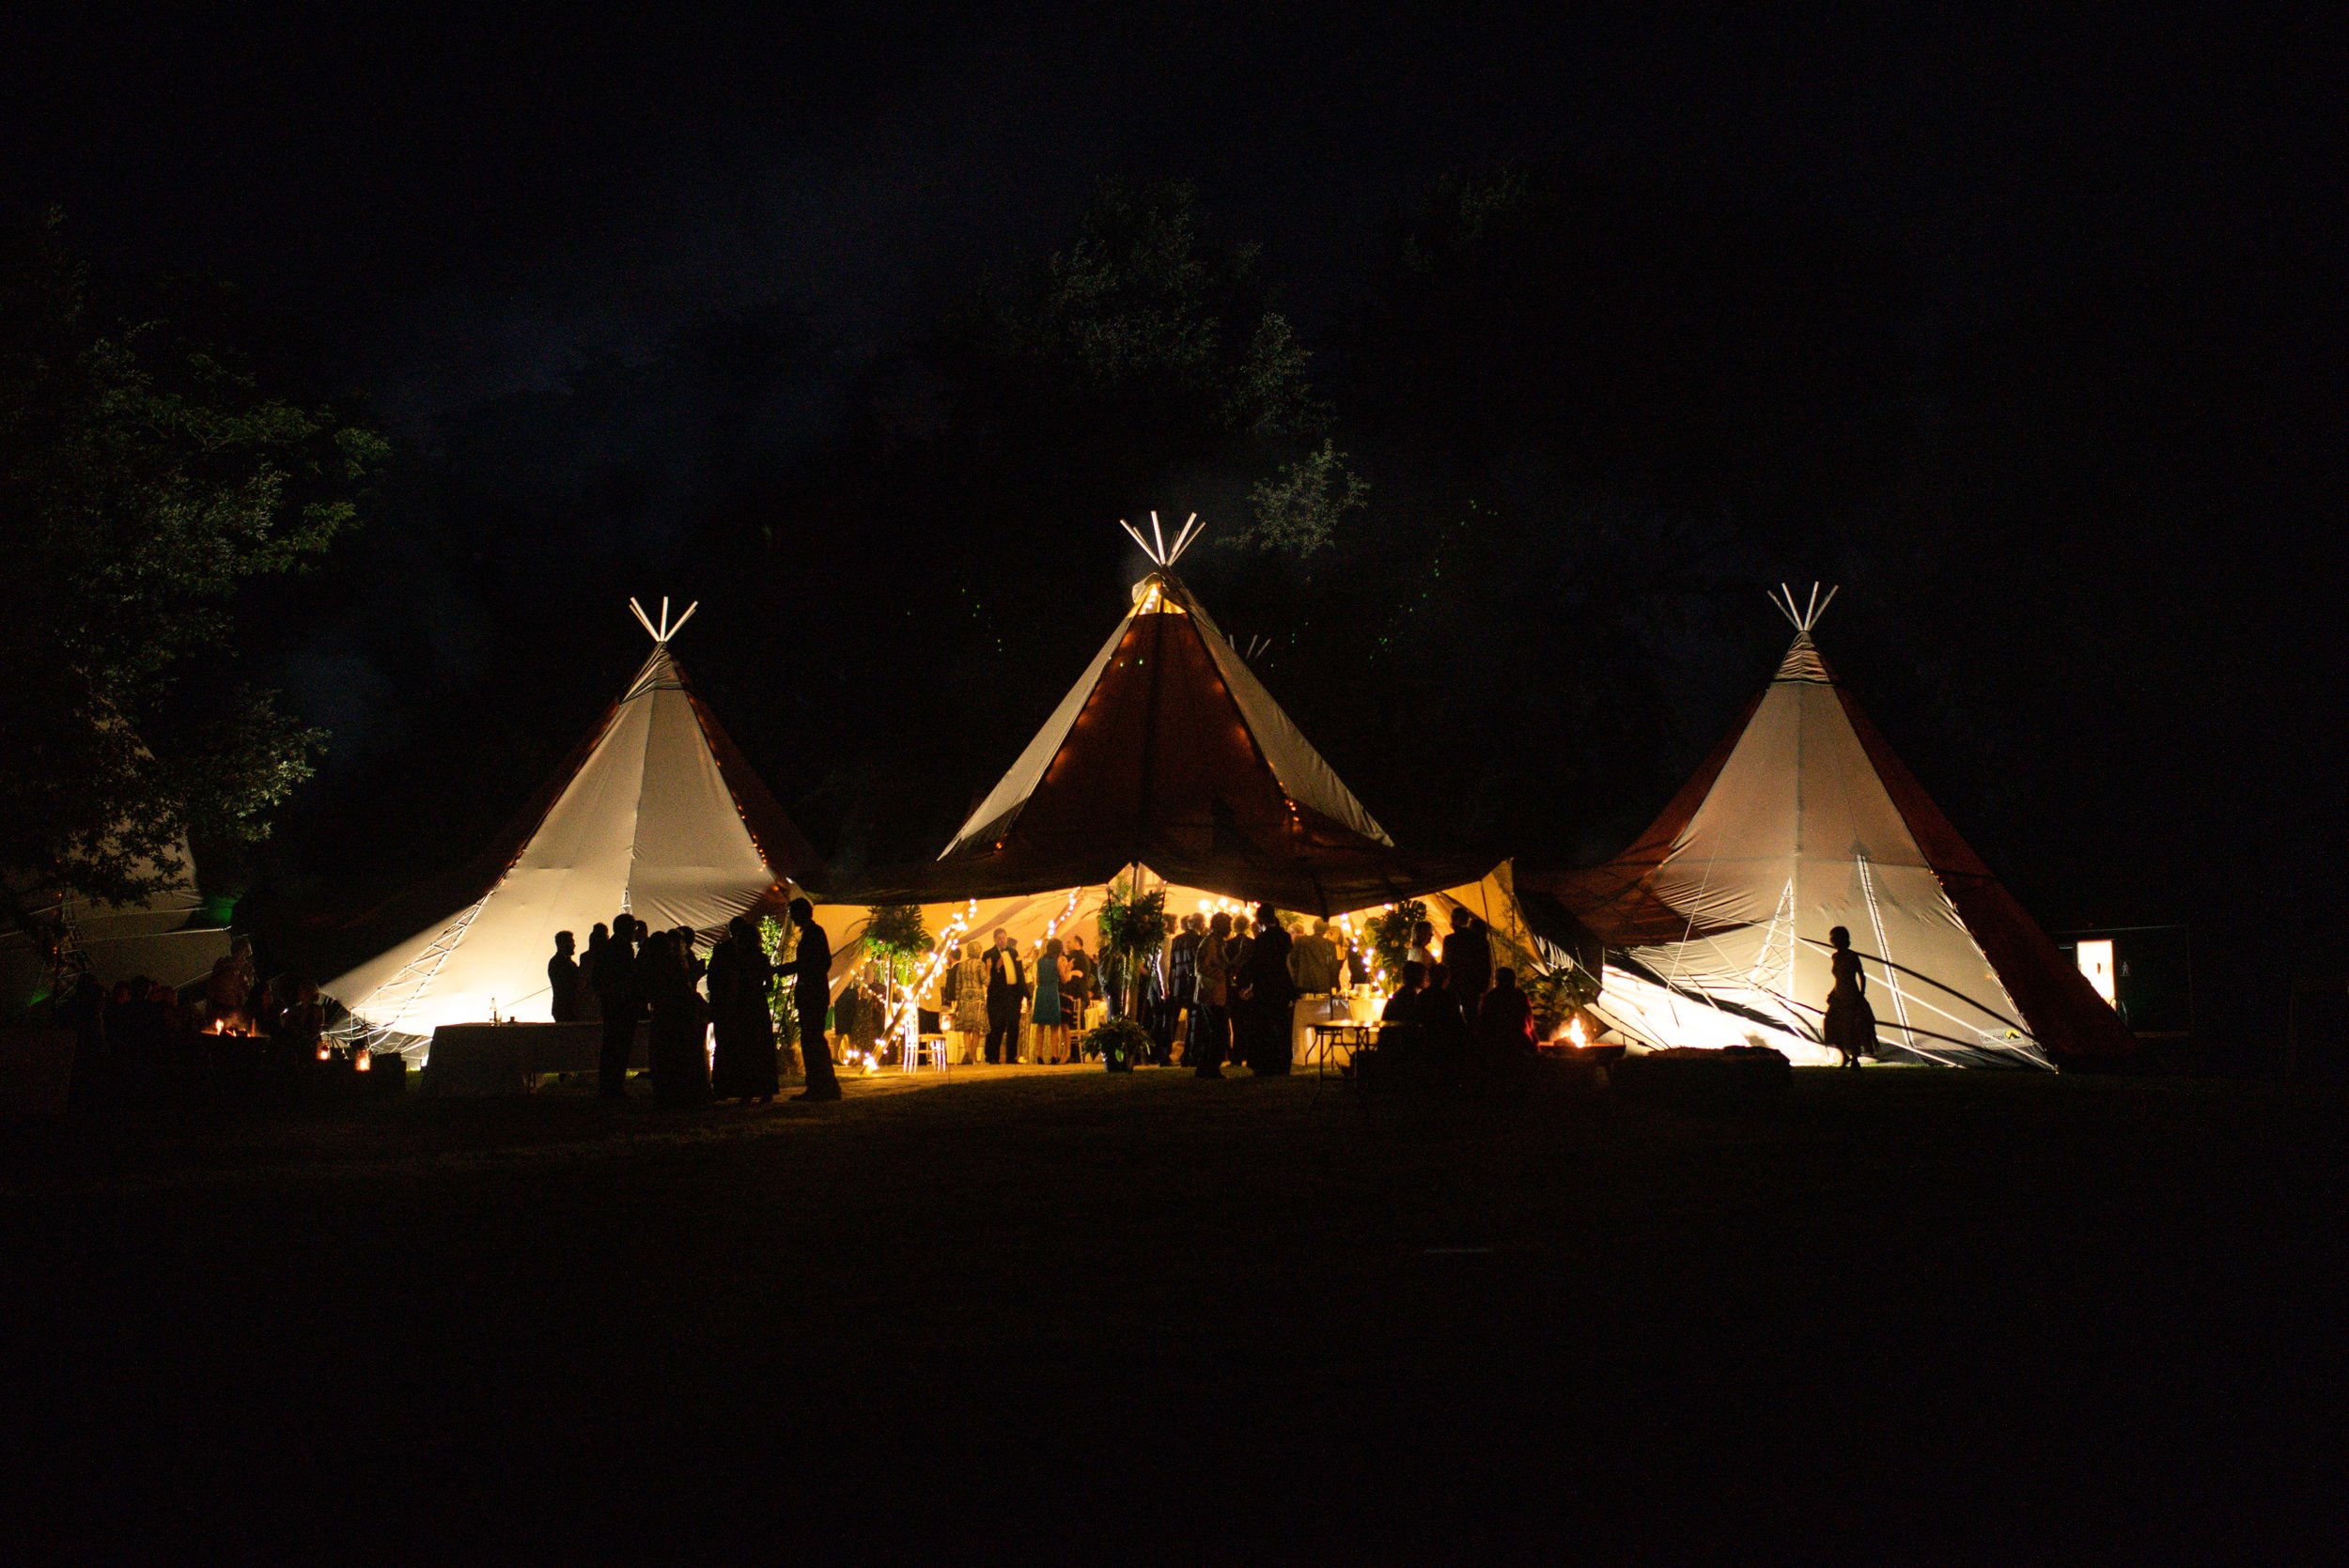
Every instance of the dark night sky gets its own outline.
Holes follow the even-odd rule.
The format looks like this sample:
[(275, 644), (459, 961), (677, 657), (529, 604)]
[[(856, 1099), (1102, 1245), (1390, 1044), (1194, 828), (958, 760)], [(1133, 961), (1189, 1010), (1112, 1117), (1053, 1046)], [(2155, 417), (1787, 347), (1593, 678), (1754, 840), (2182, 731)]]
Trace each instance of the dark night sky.
[[(1560, 156), (1701, 207), (1786, 214), (1897, 256), (1919, 287), (1906, 331), (1921, 364), (1980, 326), (2053, 310), (2100, 268), (2254, 282), (2263, 323), (2323, 308), (2339, 332), (2338, 8), (2122, 8), (2087, 20), (2038, 7), (1542, 8), (1466, 15), (1361, 7), (1317, 19), (1299, 8), (1191, 8), (1108, 20), (871, 5), (840, 15), (680, 5), (600, 23), (560, 6), (427, 20), (368, 21), (322, 6), (93, 9), (43, 37), (0, 32), (0, 204), (64, 206), (84, 243), (108, 261), (214, 271), (306, 322), (332, 380), (365, 394), (394, 435), (426, 444), (447, 415), (511, 392), (561, 388), (586, 354), (644, 358), (697, 318), (780, 303), (798, 309), (840, 365), (884, 356), (978, 272), (1055, 248), (1101, 176), (1191, 179), (1225, 231), (1264, 242), (1266, 272), (1309, 333), (1329, 329), (1361, 292), (1394, 215), (1446, 170)], [(2246, 534), (2245, 562), (2217, 559), (2210, 529), (2164, 546), (2160, 679), (2179, 680), (2175, 702), (2137, 702), (2092, 790), (2119, 801), (2098, 853), (2025, 869), (1988, 846), (2029, 901), (2070, 914), (2163, 920), (2277, 893), (2297, 940), (2343, 877), (2337, 587), (2328, 544), (2341, 519), (2339, 364), (2286, 340), (2274, 368), (2248, 349), (2222, 384), (2255, 384), (2296, 422)], [(1683, 743), (1701, 747), (1727, 718), (1736, 691), (1692, 688)], [(381, 766), (355, 698), (334, 716), (348, 767)], [(600, 665), (555, 702), (574, 728), (614, 678)], [(1945, 751), (1953, 815), (1973, 831), (1989, 822)], [(743, 679), (714, 643), (695, 664), (706, 688)], [(2311, 667), (2297, 703), (2272, 690), (2279, 658)], [(2232, 820), (2179, 802), (2240, 793)], [(2178, 579), (2209, 568), (2203, 620)], [(2127, 871), (2137, 843), (2175, 864)], [(1067, 675), (1037, 676), (1038, 717)], [(2242, 946), (2272, 934), (2227, 915)], [(2030, 721), (2046, 734), (2067, 722), (2052, 706)], [(1088, 651), (1098, 616), (1074, 615)]]
[(2317, 245), (2340, 197), (2310, 145), (2332, 131), (2327, 39), (2269, 8), (2261, 18), (2142, 8), (2096, 23), (1963, 7), (1731, 8), (1732, 15), (1664, 17), (1656, 8), (1542, 8), (1468, 19), (1364, 7), (1326, 21), (1190, 13), (1108, 23), (870, 5), (845, 20), (763, 8), (677, 8), (598, 25), (559, 8), (512, 9), (496, 21), (361, 22), (332, 8), (183, 7), (139, 18), (96, 13), (70, 37), (8, 52), (8, 197), (59, 200), (107, 250), (211, 269), (313, 311), (354, 377), (397, 419), (560, 376), (579, 346), (639, 349), (693, 312), (782, 296), (846, 343), (885, 341), (935, 280), (1057, 241), (1092, 179), (1106, 171), (1193, 178), (1234, 230), (1264, 240), (1271, 268), (1309, 308), (1349, 286), (1384, 215), (1447, 167), (1564, 151), (1728, 200), (1816, 208), (1906, 252), (1953, 307), (1995, 299), (2088, 259)]

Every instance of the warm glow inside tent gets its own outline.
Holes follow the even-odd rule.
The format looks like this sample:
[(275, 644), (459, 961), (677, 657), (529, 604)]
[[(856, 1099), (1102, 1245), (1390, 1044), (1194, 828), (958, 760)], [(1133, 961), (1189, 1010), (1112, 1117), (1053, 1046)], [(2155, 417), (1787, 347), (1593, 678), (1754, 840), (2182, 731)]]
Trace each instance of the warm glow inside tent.
[(1326, 916), (1473, 881), (1484, 864), (1403, 852), (1308, 741), (1170, 567), (1183, 544), (1165, 550), (1144, 544), (1157, 567), (1133, 586), (1131, 606), (1056, 709), (931, 865), (875, 875), (858, 895), (860, 902), (946, 905), (1100, 888), (1138, 864), (1164, 883), (1198, 895), (1269, 901), (1282, 908)]
[[(1140, 873), (1145, 891), (1164, 890), (1170, 917), (1267, 901), (1284, 911), (1330, 917), (1454, 889), (1487, 904), (1478, 878), (1490, 862), (1402, 851), (1305, 737), (1172, 569), (1190, 525), (1172, 548), (1139, 539), (1156, 567), (1132, 587), (1131, 607), (1027, 747), (970, 815), (935, 863), (879, 872), (841, 896), (862, 904), (919, 904), (931, 937), (988, 940), (999, 925), (1032, 954), (1047, 934), (1077, 930), (1094, 944), (1095, 920), (1112, 884)], [(833, 933), (842, 970), (855, 960)]]
[(550, 1017), (546, 968), (556, 931), (570, 930), (583, 949), (590, 927), (625, 909), (657, 929), (683, 925), (710, 939), (738, 913), (780, 911), (791, 893), (818, 876), (817, 858), (705, 706), (692, 694), (668, 644), (686, 617), (668, 623), (664, 603), (651, 655), (591, 735), (504, 840), (450, 886), (418, 891), (432, 918), (400, 942), (328, 984), (324, 990), (350, 1009), (356, 1032), (395, 1045), (426, 1039), (441, 1025), (502, 1017), (540, 1021)]
[(1777, 673), (1721, 745), (1638, 841), (1605, 866), (1518, 881), (1552, 895), (1607, 946), (1598, 1015), (1628, 1040), (1657, 1046), (1774, 1045), (1798, 1063), (1828, 1064), (1839, 1058), (1818, 1042), (1829, 985), (1829, 930), (1843, 925), (1860, 958), (1884, 1058), (1912, 1063), (2037, 1066), (2123, 1055), (2133, 1045), (2125, 1030), (1965, 842), (1896, 757), (1817, 651), (1812, 632), (1822, 604), (1813, 590), (1811, 605), (1783, 605), (1797, 632)]

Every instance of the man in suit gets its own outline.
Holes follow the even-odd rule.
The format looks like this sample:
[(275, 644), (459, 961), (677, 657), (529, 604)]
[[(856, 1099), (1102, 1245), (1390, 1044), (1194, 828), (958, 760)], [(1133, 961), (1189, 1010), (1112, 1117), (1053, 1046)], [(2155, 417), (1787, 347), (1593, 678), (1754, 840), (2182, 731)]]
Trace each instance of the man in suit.
[(599, 998), (603, 1037), (599, 1058), (599, 1095), (605, 1098), (625, 1098), (625, 1085), (642, 1006), (634, 972), (637, 926), (632, 917), (625, 913), (615, 916), (611, 924), (611, 939), (597, 962), (592, 981)]
[(1252, 1072), (1265, 1076), (1285, 1076), (1292, 1066), (1291, 1025), (1296, 990), (1289, 970), (1293, 940), (1278, 921), (1270, 904), (1258, 907), (1255, 932), (1236, 978), (1243, 1000), (1234, 1016), (1243, 1021), (1245, 1057)]
[(1455, 907), (1450, 919), (1451, 932), (1444, 939), (1442, 956), (1443, 984), (1451, 991), (1464, 1019), (1475, 1019), (1493, 976), (1493, 962), (1488, 930), (1484, 922), (1467, 908)]
[(551, 1015), (554, 1022), (568, 1023), (579, 1020), (580, 969), (575, 957), (575, 938), (572, 932), (566, 930), (555, 934), (555, 953), (547, 967), (551, 997)]
[(986, 1060), (993, 1064), (1017, 1061), (1021, 1005), (1029, 994), (1028, 976), (1016, 946), (1002, 927), (994, 930), (994, 945), (988, 954), (987, 1002), (988, 1026), (986, 1047)]
[(832, 958), (828, 937), (813, 918), (811, 902), (802, 897), (791, 900), (788, 913), (798, 930), (798, 944), (788, 966), (795, 978), (794, 997), (800, 1028), (806, 1087), (793, 1098), (819, 1102), (839, 1101), (841, 1094), (826, 1038), (825, 1020), (829, 1003), (829, 973)]

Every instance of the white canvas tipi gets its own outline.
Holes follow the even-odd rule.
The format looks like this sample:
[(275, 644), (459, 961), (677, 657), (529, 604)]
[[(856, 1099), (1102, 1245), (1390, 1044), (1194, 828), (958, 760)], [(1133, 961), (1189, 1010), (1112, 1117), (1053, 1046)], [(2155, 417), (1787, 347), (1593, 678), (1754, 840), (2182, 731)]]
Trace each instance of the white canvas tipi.
[(2134, 1046), (2124, 1028), (1974, 853), (1887, 745), (1818, 652), (1812, 633), (1825, 604), (1814, 588), (1807, 605), (1788, 594), (1781, 606), (1797, 633), (1776, 674), (1723, 743), (1642, 836), (1614, 861), (1589, 870), (1517, 880), (1554, 895), (1609, 948), (1597, 1013), (1632, 1039), (1655, 1046), (1773, 1045), (1799, 1063), (1830, 1063), (1838, 1058), (1818, 1042), (1829, 984), (1829, 931), (1842, 925), (1861, 960), (1883, 1057), (1919, 1063), (2045, 1066), (2123, 1056)]
[(632, 682), (512, 834), (474, 865), (472, 878), (426, 927), (324, 987), (352, 1015), (349, 1032), (393, 1045), (428, 1038), (437, 1026), (500, 1017), (527, 1020), (550, 1017), (546, 967), (557, 931), (571, 930), (583, 947), (590, 927), (626, 910), (658, 930), (683, 925), (708, 936), (737, 914), (779, 906), (819, 871), (816, 855), (689, 687), (668, 644), (695, 607), (671, 624), (665, 599), (658, 624), (630, 601), (656, 644)]

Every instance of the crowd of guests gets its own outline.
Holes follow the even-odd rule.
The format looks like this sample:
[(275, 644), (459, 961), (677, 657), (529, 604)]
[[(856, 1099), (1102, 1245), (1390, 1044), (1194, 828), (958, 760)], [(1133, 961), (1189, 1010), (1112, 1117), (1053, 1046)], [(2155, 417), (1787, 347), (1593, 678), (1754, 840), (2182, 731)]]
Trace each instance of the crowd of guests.
[[(778, 970), (748, 918), (736, 917), (705, 958), (696, 954), (694, 933), (685, 926), (658, 931), (625, 911), (593, 927), (583, 955), (572, 932), (558, 932), (547, 970), (553, 1020), (599, 1023), (599, 1092), (605, 1098), (625, 1098), (640, 1026), (644, 1028), (647, 1074), (655, 1102), (674, 1108), (706, 1103), (714, 1098), (765, 1104), (778, 1094), (782, 1070), (771, 1000)], [(798, 1099), (823, 1101), (840, 1097), (825, 1028), (831, 959), (830, 944), (804, 898), (789, 906), (798, 941), (787, 966), (801, 1026), (798, 1046), (807, 1083)]]
[[(1238, 1063), (1268, 1077), (1290, 1071), (1304, 1026), (1299, 1005), (1371, 981), (1370, 955), (1321, 919), (1294, 938), (1268, 905), (1252, 913), (1224, 911), (1167, 920), (1165, 940), (1142, 957), (1131, 1001), (1133, 1016), (1152, 1036), (1154, 1064), (1189, 1066), (1201, 1077), (1221, 1077), (1225, 1065)], [(1079, 936), (1051, 936), (1031, 955), (999, 927), (988, 943), (957, 946), (941, 981), (939, 1010), (959, 1061), (1057, 1064), (1082, 1059), (1085, 1007), (1100, 996), (1100, 974)], [(1510, 970), (1493, 969), (1489, 930), (1470, 910), (1455, 909), (1439, 956), (1433, 924), (1420, 921), (1414, 929), (1402, 986), (1389, 1004), (1384, 1021), (1410, 1029), (1448, 1049), (1472, 1039), (1533, 1047), (1532, 1010)]]
[(142, 976), (116, 981), (111, 987), (86, 972), (74, 979), (58, 1012), (60, 1024), (75, 1032), (74, 1094), (81, 1098), (129, 1095), (203, 1081), (225, 1073), (288, 1077), (319, 1060), (321, 1049), (337, 1054), (324, 1038), (326, 1013), (316, 984), (291, 974), (261, 979), (249, 939), (240, 938), (214, 963), (198, 994), (191, 998), (170, 986)]
[(1531, 1001), (1517, 986), (1514, 970), (1494, 967), (1488, 932), (1470, 911), (1455, 908), (1439, 955), (1433, 923), (1422, 921), (1414, 926), (1398, 986), (1381, 1014), (1380, 1048), (1423, 1055), (1439, 1061), (1463, 1062), (1474, 1057), (1531, 1056), (1538, 1043)]

